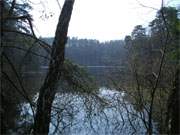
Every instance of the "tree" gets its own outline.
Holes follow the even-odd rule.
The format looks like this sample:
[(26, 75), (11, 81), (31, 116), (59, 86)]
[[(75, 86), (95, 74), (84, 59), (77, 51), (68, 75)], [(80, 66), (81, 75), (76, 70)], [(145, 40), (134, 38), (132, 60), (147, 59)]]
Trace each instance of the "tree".
[(51, 118), (51, 109), (55, 94), (56, 94), (56, 90), (57, 86), (56, 87), (57, 81), (61, 78), (64, 60), (65, 45), (67, 40), (67, 35), (68, 27), (71, 16), (72, 11), (74, 2), (74, 0), (66, 0), (63, 7), (59, 20), (56, 31), (55, 37), (53, 43), (51, 55), (51, 60), (49, 66), (49, 70), (45, 79), (43, 86), (41, 87), (39, 95), (37, 104), (37, 108), (34, 125), (34, 131), (33, 131), (35, 135), (40, 134), (48, 134), (49, 130), (49, 126)]
[[(25, 100), (29, 101), (29, 97), (26, 92), (21, 86), (22, 86), (22, 82), (20, 77), (21, 73), (19, 66), (20, 65), (22, 56), (26, 54), (24, 50), (27, 50), (29, 47), (31, 43), (27, 43), (26, 46), (21, 45), (23, 41), (30, 41), (29, 39), (18, 35), (12, 32), (6, 32), (6, 30), (10, 30), (15, 31), (22, 30), (29, 31), (29, 27), (28, 29), (23, 23), (27, 23), (25, 18), (19, 18), (19, 16), (28, 16), (31, 21), (31, 18), (27, 11), (31, 8), (28, 4), (17, 4), (15, 0), (11, 1), (7, 0), (9, 1), (1, 1), (1, 7), (2, 7), (1, 11), (2, 15), (0, 19), (1, 21), (1, 53), (0, 51), (1, 59), (1, 77), (0, 75), (1, 83), (1, 126), (2, 124), (1, 133), (4, 134), (8, 134), (15, 131), (18, 125), (16, 124), (16, 120), (17, 120), (20, 113), (20, 109), (18, 108), (18, 104), (24, 100)], [(22, 20), (21, 24), (18, 20)], [(29, 56), (31, 55), (26, 55)], [(31, 66), (33, 65), (28, 65)]]
[[(133, 95), (131, 99), (133, 103), (135, 103), (137, 107), (145, 110), (148, 115), (148, 119), (145, 123), (148, 135), (153, 133), (153, 121), (157, 121), (159, 133), (168, 133), (167, 128), (169, 124), (170, 125), (169, 133), (179, 133), (178, 128), (179, 108), (175, 112), (175, 107), (179, 106), (179, 94), (177, 90), (178, 87), (177, 82), (179, 66), (178, 61), (179, 57), (179, 29), (179, 20), (177, 16), (177, 9), (170, 7), (162, 7), (157, 13), (156, 18), (150, 23), (149, 28), (149, 35), (144, 34), (146, 33), (145, 29), (140, 25), (135, 27), (132, 33), (132, 41), (128, 35), (125, 39), (126, 47), (129, 53), (128, 60), (132, 73), (132, 84), (133, 91), (130, 90), (130, 95)], [(168, 124), (166, 124), (166, 111), (169, 116), (168, 120)], [(169, 101), (169, 107), (166, 106)], [(135, 89), (133, 86), (136, 86)]]

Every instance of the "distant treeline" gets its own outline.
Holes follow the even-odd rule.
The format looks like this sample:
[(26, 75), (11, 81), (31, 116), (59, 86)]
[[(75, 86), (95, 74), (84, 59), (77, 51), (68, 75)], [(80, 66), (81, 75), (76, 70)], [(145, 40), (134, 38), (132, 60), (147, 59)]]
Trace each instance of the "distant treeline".
[[(124, 41), (122, 40), (114, 40), (106, 42), (100, 42), (97, 40), (85, 39), (69, 38), (67, 44), (66, 48), (66, 52), (65, 54), (67, 58), (80, 65), (85, 66), (116, 66), (123, 65), (126, 55), (126, 50), (124, 47)], [(43, 38), (43, 40), (50, 44), (52, 44), (53, 38)]]

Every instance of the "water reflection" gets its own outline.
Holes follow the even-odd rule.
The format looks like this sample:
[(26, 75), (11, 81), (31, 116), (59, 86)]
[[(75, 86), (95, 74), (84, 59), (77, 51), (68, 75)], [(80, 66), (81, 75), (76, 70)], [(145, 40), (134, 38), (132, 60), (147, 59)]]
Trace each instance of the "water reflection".
[[(50, 126), (50, 135), (57, 135), (61, 134), (66, 135), (118, 135), (141, 134), (146, 134), (146, 128), (143, 120), (147, 121), (147, 114), (144, 112), (137, 112), (131, 104), (123, 98), (125, 94), (124, 92), (117, 92), (119, 91), (109, 89), (105, 87), (100, 87), (98, 96), (102, 99), (100, 101), (97, 97), (86, 95), (82, 95), (66, 93), (62, 94), (61, 93), (57, 93), (52, 109), (52, 120)], [(23, 104), (22, 107), (27, 109), (23, 109), (21, 114), (26, 115), (24, 114), (32, 115), (29, 107), (27, 104)], [(27, 117), (26, 121), (31, 121), (30, 117)], [(156, 133), (156, 131), (153, 132)], [(38, 98), (33, 98), (36, 99)]]

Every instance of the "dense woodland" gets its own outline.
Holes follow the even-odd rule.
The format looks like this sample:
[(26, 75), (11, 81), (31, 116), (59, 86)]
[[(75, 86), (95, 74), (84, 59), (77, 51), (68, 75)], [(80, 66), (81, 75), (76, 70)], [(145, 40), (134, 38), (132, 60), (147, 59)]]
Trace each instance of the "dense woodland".
[[(123, 65), (123, 59), (125, 56), (126, 51), (124, 47), (124, 42), (121, 40), (105, 42), (102, 42), (102, 43), (97, 40), (82, 39), (72, 38), (72, 39), (70, 38), (67, 43), (66, 49), (65, 56), (74, 62), (80, 65), (88, 66), (89, 65), (105, 65), (110, 65), (114, 66), (119, 65)], [(43, 40), (46, 42), (50, 44), (52, 44), (53, 39), (51, 38), (44, 38)]]
[[(124, 40), (115, 40), (103, 42), (96, 40), (67, 37), (68, 26), (73, 10), (74, 0), (66, 0), (62, 9), (56, 31), (55, 37), (36, 37), (32, 24), (33, 19), (29, 12), (31, 9), (30, 3), (24, 1), (9, 0), (5, 1), (1, 1), (1, 66), (1, 104), (0, 108), (1, 120), (1, 134), (68, 134), (106, 134), (110, 135), (139, 134), (169, 134), (180, 134), (180, 107), (179, 77), (180, 61), (180, 9), (173, 7), (162, 7), (158, 10), (155, 18), (151, 21), (147, 27), (140, 25), (135, 26), (131, 34), (126, 36)], [(110, 90), (111, 95), (102, 95), (101, 90), (104, 87)]]

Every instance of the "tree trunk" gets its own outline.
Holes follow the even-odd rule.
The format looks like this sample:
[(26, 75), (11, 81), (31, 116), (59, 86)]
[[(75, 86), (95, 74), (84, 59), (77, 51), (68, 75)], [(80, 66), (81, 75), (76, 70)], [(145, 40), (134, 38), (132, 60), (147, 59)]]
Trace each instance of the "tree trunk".
[(170, 99), (172, 103), (171, 106), (172, 110), (170, 110), (171, 114), (171, 121), (170, 126), (171, 124), (170, 133), (173, 134), (180, 134), (180, 129), (179, 125), (180, 127), (179, 123), (180, 117), (179, 118), (180, 113), (179, 115), (180, 111), (180, 105), (179, 107), (180, 99), (179, 84), (179, 70), (178, 68), (175, 75), (174, 88), (172, 92), (171, 99)]
[(166, 119), (166, 126), (168, 127), (167, 129), (167, 133), (170, 134), (180, 134), (180, 125), (179, 123), (180, 119), (179, 114), (180, 116), (180, 100), (179, 83), (179, 69), (177, 69), (175, 75), (175, 79), (172, 91), (169, 97), (168, 102), (168, 107), (167, 105), (168, 110), (166, 111), (168, 111)]
[(49, 66), (49, 70), (45, 79), (44, 83), (40, 89), (40, 91), (37, 103), (37, 109), (35, 118), (34, 123), (34, 129), (33, 133), (34, 135), (43, 134), (47, 135), (49, 131), (49, 127), (51, 119), (51, 109), (52, 105), (56, 92), (56, 86), (57, 82), (61, 76), (62, 69), (64, 61), (65, 43), (66, 45), (67, 37), (67, 33), (70, 20), (74, 3), (75, 0), (65, 0), (65, 1), (59, 20), (56, 31), (55, 37), (53, 43), (51, 55), (51, 60)]

